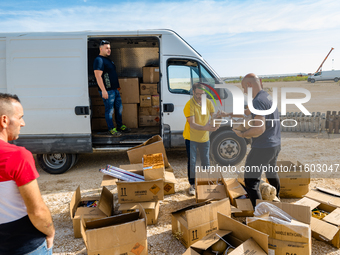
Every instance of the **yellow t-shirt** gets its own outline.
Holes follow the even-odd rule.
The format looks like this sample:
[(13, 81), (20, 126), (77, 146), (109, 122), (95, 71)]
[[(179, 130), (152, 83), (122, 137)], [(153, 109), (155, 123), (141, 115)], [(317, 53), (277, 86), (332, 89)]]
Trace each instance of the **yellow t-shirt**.
[[(186, 104), (183, 111), (186, 118), (193, 116), (194, 116), (194, 119), (195, 123), (203, 126), (207, 124), (212, 113), (216, 112), (215, 111), (214, 107), (211, 101), (207, 99), (207, 113), (203, 116), (201, 112), (201, 106), (193, 99), (195, 98), (191, 98)], [(201, 143), (209, 141), (209, 131), (199, 130), (193, 129), (195, 128), (190, 128), (190, 124), (187, 120), (185, 126), (183, 133), (183, 137), (188, 140), (197, 142), (201, 142)]]

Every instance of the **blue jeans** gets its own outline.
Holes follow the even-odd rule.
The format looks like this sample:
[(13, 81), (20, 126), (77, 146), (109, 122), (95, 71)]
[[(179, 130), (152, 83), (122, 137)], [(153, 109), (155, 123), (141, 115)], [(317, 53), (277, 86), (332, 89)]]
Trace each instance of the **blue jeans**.
[[(121, 97), (118, 90), (116, 88), (115, 90), (111, 90), (107, 91), (108, 95), (108, 99), (106, 99), (102, 98), (104, 103), (105, 109), (105, 117), (108, 128), (110, 130), (114, 128), (113, 120), (112, 116), (114, 112), (115, 116), (115, 120), (118, 128), (122, 127), (122, 113), (123, 109)], [(102, 97), (102, 93), (100, 90), (99, 92)]]
[(199, 151), (200, 155), (201, 165), (202, 167), (206, 167), (210, 166), (209, 152), (210, 146), (210, 141), (209, 141), (202, 143), (191, 141), (186, 139), (185, 141), (188, 160), (188, 167), (187, 165), (188, 173), (188, 178), (190, 185), (194, 185), (195, 183), (195, 171), (197, 155), (197, 148)]
[(52, 251), (53, 247), (49, 248), (48, 250), (47, 245), (47, 244), (46, 240), (45, 240), (42, 245), (41, 245), (35, 250), (31, 252), (26, 254), (27, 255), (52, 255)]

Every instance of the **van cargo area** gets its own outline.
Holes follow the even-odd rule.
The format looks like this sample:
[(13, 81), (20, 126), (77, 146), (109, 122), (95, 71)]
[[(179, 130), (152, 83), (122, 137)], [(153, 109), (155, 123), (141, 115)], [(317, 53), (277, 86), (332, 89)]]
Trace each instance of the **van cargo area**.
[[(130, 147), (140, 143), (148, 139), (153, 136), (161, 133), (160, 118), (161, 118), (159, 109), (160, 105), (159, 94), (159, 78), (155, 80), (151, 80), (146, 71), (147, 67), (156, 69), (159, 68), (159, 41), (157, 37), (110, 37), (100, 37), (98, 38), (89, 38), (88, 43), (88, 80), (90, 101), (92, 144), (94, 149), (107, 149), (117, 147)], [(105, 118), (105, 110), (103, 101), (98, 91), (99, 88), (94, 75), (93, 65), (94, 59), (99, 55), (99, 45), (102, 39), (110, 42), (111, 48), (111, 52), (110, 59), (114, 62), (119, 79), (121, 96), (123, 105), (123, 110), (122, 117), (124, 125), (131, 129), (131, 133), (125, 133), (120, 137), (115, 137), (105, 134), (108, 130)]]

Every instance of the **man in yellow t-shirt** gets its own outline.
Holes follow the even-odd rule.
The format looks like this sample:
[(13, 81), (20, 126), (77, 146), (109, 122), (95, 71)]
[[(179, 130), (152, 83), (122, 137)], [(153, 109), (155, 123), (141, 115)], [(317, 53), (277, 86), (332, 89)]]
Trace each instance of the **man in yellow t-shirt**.
[(201, 162), (202, 167), (207, 167), (210, 165), (209, 154), (210, 143), (209, 138), (209, 131), (212, 132), (217, 130), (218, 126), (213, 127), (213, 122), (208, 120), (213, 116), (215, 110), (213, 105), (210, 100), (206, 100), (206, 114), (202, 114), (202, 95), (205, 94), (204, 87), (201, 83), (195, 83), (192, 88), (193, 92), (193, 96), (186, 104), (184, 108), (184, 114), (187, 119), (184, 130), (183, 135), (185, 140), (186, 148), (188, 159), (188, 179), (190, 184), (189, 193), (191, 195), (195, 195), (195, 170), (197, 155), (197, 149), (199, 150)]

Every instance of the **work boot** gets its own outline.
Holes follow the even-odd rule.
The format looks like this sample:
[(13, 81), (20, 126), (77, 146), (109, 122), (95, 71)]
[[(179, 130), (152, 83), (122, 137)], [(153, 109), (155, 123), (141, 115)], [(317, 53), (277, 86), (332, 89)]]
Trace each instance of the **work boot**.
[(116, 130), (118, 129), (114, 128), (109, 131), (111, 135), (115, 137), (119, 137), (122, 136), (122, 133)]
[(119, 129), (120, 132), (126, 133), (130, 133), (131, 131), (131, 129), (126, 127), (125, 125), (122, 125)]

